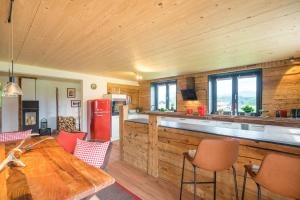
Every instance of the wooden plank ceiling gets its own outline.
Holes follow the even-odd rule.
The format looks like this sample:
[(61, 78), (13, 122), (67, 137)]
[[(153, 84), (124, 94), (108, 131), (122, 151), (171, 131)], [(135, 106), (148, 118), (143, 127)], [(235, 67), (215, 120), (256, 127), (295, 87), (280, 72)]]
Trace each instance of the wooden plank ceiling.
[[(134, 79), (134, 72), (140, 73), (146, 79), (211, 70), (216, 69), (283, 59), (293, 56), (300, 56), (300, 0), (294, 0), (162, 0), (38, 0), (15, 0), (14, 19), (15, 59), (17, 63), (33, 65), (50, 68), (54, 68), (85, 73), (109, 76), (128, 79)], [(8, 8), (8, 0), (0, 0), (0, 60), (9, 61), (8, 47), (9, 27), (6, 21)]]

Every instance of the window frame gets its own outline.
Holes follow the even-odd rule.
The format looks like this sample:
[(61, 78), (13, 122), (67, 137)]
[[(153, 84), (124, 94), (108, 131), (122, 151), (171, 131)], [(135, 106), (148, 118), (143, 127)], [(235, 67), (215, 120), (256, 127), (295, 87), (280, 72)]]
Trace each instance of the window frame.
[(210, 109), (210, 113), (213, 114), (217, 113), (217, 88), (216, 83), (217, 79), (224, 78), (232, 78), (232, 107), (231, 111), (232, 115), (240, 115), (245, 113), (243, 112), (239, 112), (238, 109), (238, 78), (241, 77), (246, 76), (244, 77), (256, 75), (256, 112), (250, 114), (254, 114), (259, 117), (260, 111), (262, 108), (262, 69), (254, 69), (252, 70), (248, 70), (238, 71), (226, 73), (216, 74), (210, 75), (208, 76), (209, 82), (209, 97), (210, 95), (209, 101), (211, 101), (209, 104), (211, 108)]
[[(153, 82), (151, 83), (150, 92), (151, 93), (153, 87), (154, 89), (154, 105), (151, 105), (150, 111), (157, 111), (158, 109), (158, 86), (161, 85), (166, 85), (166, 109), (170, 110), (171, 109), (169, 103), (170, 105), (169, 96), (169, 85), (174, 84), (176, 85), (176, 93), (175, 95), (176, 99), (176, 103), (174, 111), (176, 111), (177, 107), (177, 80), (167, 80), (169, 81)], [(152, 98), (152, 94), (150, 94), (150, 98)], [(152, 99), (150, 99), (150, 102), (152, 102)], [(155, 107), (154, 108), (154, 109), (151, 108)]]

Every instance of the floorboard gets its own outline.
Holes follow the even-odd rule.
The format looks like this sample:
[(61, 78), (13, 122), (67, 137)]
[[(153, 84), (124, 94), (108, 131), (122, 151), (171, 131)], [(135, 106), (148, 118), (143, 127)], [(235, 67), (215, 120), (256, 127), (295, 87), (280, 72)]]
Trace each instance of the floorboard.
[[(144, 200), (170, 200), (179, 199), (179, 190), (176, 186), (171, 183), (165, 181), (148, 175), (140, 170), (120, 160), (120, 150), (119, 141), (113, 142), (113, 146), (109, 164), (108, 165), (108, 171), (116, 180), (118, 182), (132, 192)], [(192, 199), (192, 194), (184, 192), (185, 199)]]

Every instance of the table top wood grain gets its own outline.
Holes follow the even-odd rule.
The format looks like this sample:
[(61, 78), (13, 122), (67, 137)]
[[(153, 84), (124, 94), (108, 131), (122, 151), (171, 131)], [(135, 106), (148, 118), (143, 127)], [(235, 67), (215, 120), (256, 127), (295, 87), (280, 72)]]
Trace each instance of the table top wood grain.
[[(19, 167), (13, 166), (7, 167), (2, 171), (0, 173), (0, 199), (3, 200), (25, 199), (42, 200), (53, 200), (76, 199), (80, 199), (89, 196), (106, 187), (114, 183), (114, 178), (113, 178), (103, 170), (90, 166), (72, 155), (66, 152), (56, 143), (55, 139), (48, 140), (34, 147), (33, 150), (26, 152), (19, 159), (25, 163), (26, 167)], [(0, 161), (4, 160), (7, 153), (16, 146), (20, 142), (11, 142), (9, 143), (0, 143)], [(26, 143), (32, 143), (43, 138), (44, 137), (33, 138)]]

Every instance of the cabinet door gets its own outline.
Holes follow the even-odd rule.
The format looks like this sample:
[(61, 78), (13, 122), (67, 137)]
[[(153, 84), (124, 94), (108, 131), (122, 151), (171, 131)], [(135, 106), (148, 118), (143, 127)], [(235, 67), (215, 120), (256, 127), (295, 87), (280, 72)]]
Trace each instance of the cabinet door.
[(112, 137), (111, 139), (112, 141), (119, 140), (119, 116), (112, 116), (112, 135), (111, 133)]
[(91, 125), (91, 139), (95, 139), (101, 141), (110, 141), (111, 137), (111, 118), (110, 114), (104, 113), (106, 114), (96, 113), (94, 116), (94, 118)]

